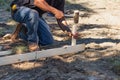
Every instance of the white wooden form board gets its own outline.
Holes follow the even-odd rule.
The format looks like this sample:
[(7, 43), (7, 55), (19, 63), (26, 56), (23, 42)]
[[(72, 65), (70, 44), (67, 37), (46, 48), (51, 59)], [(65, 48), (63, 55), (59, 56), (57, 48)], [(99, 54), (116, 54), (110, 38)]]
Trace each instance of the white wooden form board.
[[(85, 44), (78, 44), (80, 45), (70, 46), (64, 47), (51, 49), (39, 51), (32, 52), (23, 54), (10, 55), (6, 56), (0, 57), (0, 66), (5, 65), (16, 63), (26, 61), (33, 60), (45, 57), (49, 57), (53, 56), (66, 54), (71, 53), (75, 53), (81, 51), (83, 51), (85, 48)], [(3, 55), (3, 52), (2, 53)]]

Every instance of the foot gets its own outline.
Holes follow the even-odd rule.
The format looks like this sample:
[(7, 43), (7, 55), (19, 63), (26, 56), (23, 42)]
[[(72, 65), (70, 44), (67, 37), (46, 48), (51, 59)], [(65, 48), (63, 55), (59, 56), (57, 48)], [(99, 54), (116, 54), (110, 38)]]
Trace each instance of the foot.
[(35, 51), (39, 49), (39, 46), (35, 43), (30, 43), (29, 45), (28, 43), (29, 51), (33, 52), (31, 51)]

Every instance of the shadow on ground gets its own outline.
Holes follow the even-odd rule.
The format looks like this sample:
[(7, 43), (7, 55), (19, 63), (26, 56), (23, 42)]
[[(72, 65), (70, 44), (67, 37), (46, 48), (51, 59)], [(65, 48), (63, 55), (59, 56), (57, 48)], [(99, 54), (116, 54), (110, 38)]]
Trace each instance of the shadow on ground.
[[(102, 58), (98, 57), (95, 57), (99, 59), (92, 61), (91, 62), (88, 58), (84, 58), (83, 60), (82, 56), (84, 55), (84, 51), (83, 53), (72, 54), (56, 57), (45, 58), (35, 61), (25, 62), (21, 63), (13, 65), (5, 66), (0, 67), (0, 79), (3, 80), (22, 80), (69, 80), (67, 79), (76, 80), (88, 80), (92, 78), (94, 79), (103, 80), (117, 80), (118, 76), (113, 73), (112, 70), (111, 64), (107, 65), (109, 64), (107, 63), (113, 59), (110, 59), (119, 55), (113, 55), (106, 57)], [(32, 65), (33, 67), (25, 70), (23, 69), (27, 66), (24, 65), (27, 64), (30, 66)], [(40, 65), (35, 67), (34, 66), (38, 64)], [(35, 63), (33, 64), (29, 65), (31, 64), (29, 63)], [(18, 66), (16, 67), (15, 65), (16, 65)]]

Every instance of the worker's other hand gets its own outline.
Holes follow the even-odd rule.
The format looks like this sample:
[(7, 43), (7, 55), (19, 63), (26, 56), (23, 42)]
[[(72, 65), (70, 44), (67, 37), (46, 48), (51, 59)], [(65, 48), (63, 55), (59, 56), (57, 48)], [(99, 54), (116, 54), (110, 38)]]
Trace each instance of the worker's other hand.
[(58, 10), (57, 9), (54, 13), (54, 14), (57, 19), (62, 19), (60, 18), (64, 17), (64, 13), (62, 11)]

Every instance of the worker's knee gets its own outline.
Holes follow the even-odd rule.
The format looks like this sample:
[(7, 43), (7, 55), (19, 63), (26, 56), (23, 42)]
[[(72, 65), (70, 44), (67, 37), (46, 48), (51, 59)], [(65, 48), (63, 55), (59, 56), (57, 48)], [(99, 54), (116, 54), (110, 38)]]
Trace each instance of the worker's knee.
[(30, 20), (31, 20), (35, 21), (39, 19), (39, 14), (36, 10), (32, 10), (31, 12), (30, 10), (30, 14), (29, 17), (30, 15)]

